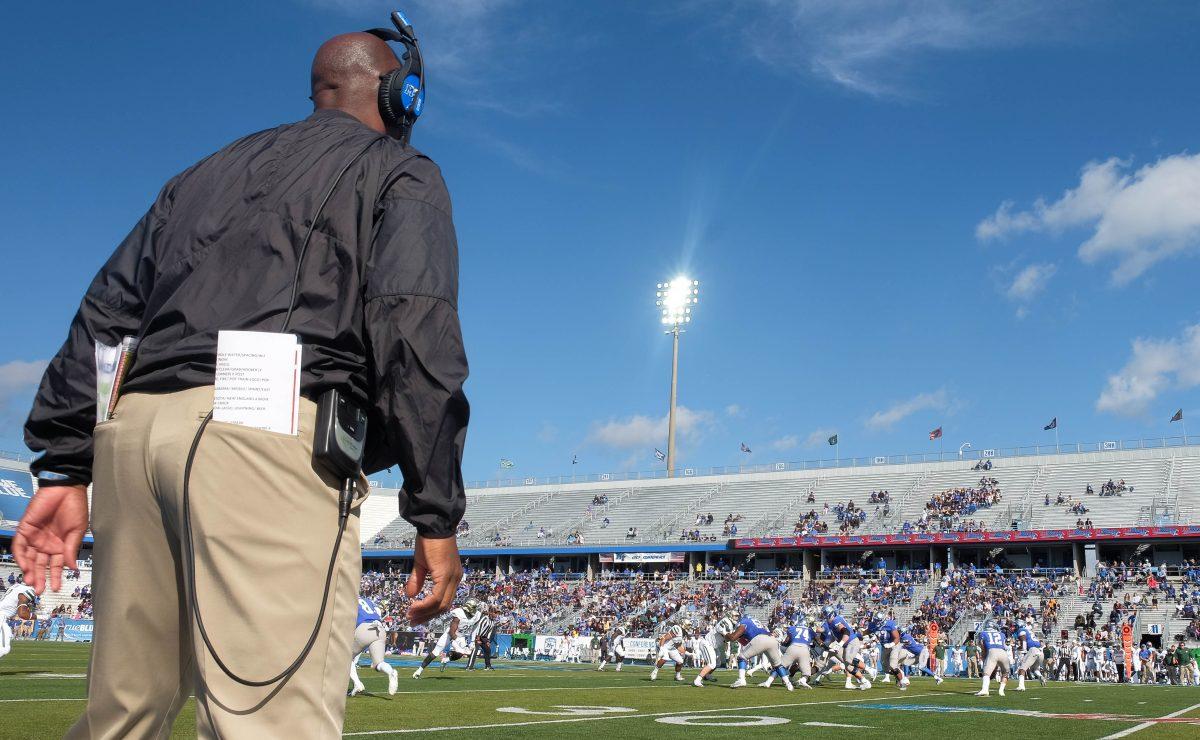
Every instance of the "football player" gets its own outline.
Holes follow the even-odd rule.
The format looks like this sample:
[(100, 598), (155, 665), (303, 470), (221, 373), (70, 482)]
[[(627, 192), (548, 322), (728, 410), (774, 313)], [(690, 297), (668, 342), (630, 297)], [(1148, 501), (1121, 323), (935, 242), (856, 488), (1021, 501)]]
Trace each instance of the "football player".
[(15, 616), (24, 621), (34, 619), (34, 612), (37, 602), (37, 595), (33, 588), (23, 583), (18, 583), (6, 591), (4, 595), (0, 600), (0, 659), (10, 652), (13, 638), (12, 631), (8, 624), (9, 620)]
[(696, 640), (695, 644), (697, 661), (700, 666), (700, 671), (693, 683), (694, 686), (703, 687), (705, 681), (716, 669), (718, 662), (718, 657), (734, 629), (734, 622), (728, 617), (722, 617), (711, 624), (705, 636)]
[(860, 655), (861, 641), (858, 633), (848, 621), (831, 607), (827, 606), (823, 609), (828, 631), (833, 639), (832, 643), (827, 643), (832, 654), (841, 660), (847, 673), (845, 688), (849, 689), (854, 688), (852, 679), (859, 680), (859, 690), (867, 690), (872, 686), (866, 675), (866, 665)]
[(352, 688), (349, 695), (354, 696), (363, 691), (365, 687), (358, 677), (358, 659), (363, 652), (367, 650), (373, 669), (388, 676), (388, 695), (394, 695), (397, 689), (398, 675), (393, 667), (385, 660), (387, 632), (382, 621), (382, 613), (371, 599), (360, 597), (358, 601), (358, 613), (356, 627), (354, 634), (354, 649), (350, 667), (350, 673)]
[(875, 639), (880, 653), (878, 657), (881, 665), (885, 668), (882, 683), (890, 683), (893, 674), (890, 669), (891, 661), (891, 653), (894, 648), (892, 636), (897, 626), (894, 620), (890, 618), (882, 611), (878, 611), (874, 615), (869, 624), (868, 628)]
[[(797, 682), (800, 686), (810, 689), (814, 688), (807, 681), (812, 675), (812, 663), (811, 648), (813, 641), (813, 630), (802, 616), (796, 624), (789, 626), (783, 633), (783, 638), (780, 644), (784, 649), (782, 660), (782, 665), (788, 672), (789, 676), (794, 678), (797, 672), (801, 674)], [(769, 688), (772, 684), (775, 676), (771, 674), (761, 686)]]
[(746, 686), (746, 672), (749, 662), (761, 655), (766, 655), (774, 673), (781, 678), (786, 688), (790, 691), (794, 689), (786, 670), (782, 666), (782, 658), (778, 642), (760, 622), (752, 617), (744, 616), (739, 619), (735, 628), (729, 635), (729, 640), (736, 640), (741, 646), (738, 658), (739, 677), (730, 687), (737, 688)]
[(1005, 634), (998, 625), (988, 619), (977, 634), (977, 639), (981, 645), (981, 651), (985, 657), (984, 664), (981, 690), (974, 695), (979, 696), (989, 696), (989, 687), (993, 673), (998, 673), (998, 695), (1003, 697), (1008, 674), (1011, 669), (1011, 655), (1007, 647)]
[(1016, 639), (1018, 647), (1024, 650), (1025, 654), (1018, 669), (1018, 682), (1017, 691), (1025, 691), (1025, 678), (1028, 673), (1036, 670), (1042, 687), (1046, 687), (1046, 679), (1044, 673), (1044, 655), (1042, 645), (1035, 635), (1031, 626), (1023, 620), (1017, 620), (1018, 629)]
[(618, 625), (610, 630), (607, 634), (602, 637), (600, 647), (601, 653), (600, 662), (597, 670), (602, 671), (609, 662), (614, 662), (617, 673), (621, 671), (624, 659), (624, 640), (628, 631), (624, 626)]
[(897, 678), (897, 688), (905, 691), (911, 682), (902, 670), (905, 665), (914, 666), (919, 670), (934, 678), (938, 686), (943, 682), (943, 678), (929, 669), (930, 653), (929, 649), (912, 635), (910, 630), (899, 631), (893, 624), (893, 628), (890, 639), (894, 646), (890, 649), (889, 672)]
[(464, 602), (463, 606), (452, 610), (450, 621), (446, 629), (424, 658), (422, 664), (413, 674), (413, 679), (419, 679), (425, 669), (433, 660), (435, 656), (440, 656), (442, 670), (451, 661), (469, 655), (471, 649), (467, 637), (472, 634), (475, 626), (483, 616), (482, 604), (478, 599), (470, 598)]
[(657, 680), (658, 672), (668, 659), (675, 663), (675, 681), (683, 681), (682, 670), (685, 656), (687, 652), (686, 642), (692, 627), (691, 621), (685, 618), (679, 624), (669, 625), (658, 641), (659, 648), (657, 661), (649, 676), (651, 681)]
[(820, 684), (824, 677), (839, 669), (845, 671), (845, 665), (830, 646), (837, 641), (825, 622), (814, 618), (811, 625), (813, 636), (812, 650), (814, 655), (814, 667), (818, 669), (818, 674), (811, 679), (814, 685)]

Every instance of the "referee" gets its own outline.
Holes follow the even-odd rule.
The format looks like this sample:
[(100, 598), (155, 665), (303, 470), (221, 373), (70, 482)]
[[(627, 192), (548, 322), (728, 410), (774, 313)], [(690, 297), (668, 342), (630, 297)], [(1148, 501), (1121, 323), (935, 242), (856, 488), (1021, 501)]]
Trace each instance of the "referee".
[[(14, 538), (13, 551), (30, 585), (58, 590), (63, 566), (72, 567), (89, 521), (87, 485), (93, 484), (95, 628), (85, 713), (68, 738), (166, 738), (184, 701), (197, 696), (197, 734), (203, 738), (340, 737), (361, 564), (358, 509), (369, 488), (361, 475), (335, 563), (330, 554), (338, 533), (340, 480), (312, 460), (316, 398), (336, 388), (368, 414), (364, 474), (399, 465), (404, 477), (399, 513), (417, 529), (411, 598), (430, 580), (431, 594), (409, 606), (408, 618), (416, 625), (449, 608), (462, 572), (454, 532), (466, 506), (460, 464), (469, 414), (462, 388), (468, 368), (457, 313), (457, 248), (449, 197), (437, 165), (402, 141), (405, 131), (380, 104), (380, 80), (402, 62), (379, 35), (356, 33), (334, 37), (319, 48), (311, 68), (313, 115), (233, 142), (171, 179), (90, 284), (61, 348), (44, 373), (25, 431), (39, 485)], [(217, 335), (220, 330), (279, 332), (285, 323), (302, 344), (298, 436), (212, 421), (197, 448), (190, 478), (190, 527), (182, 501), (186, 462), (198, 428), (212, 408)], [(119, 345), (124, 337), (141, 337), (112, 419), (97, 423), (96, 344)], [(218, 654), (232, 674), (264, 683), (295, 661), (312, 633), (312, 648), (293, 674), (266, 686), (244, 686), (215, 663)], [(197, 597), (211, 650), (192, 615), (190, 597)], [(323, 618), (318, 620), (327, 568), (331, 574)], [(187, 576), (194, 550), (195, 580)]]

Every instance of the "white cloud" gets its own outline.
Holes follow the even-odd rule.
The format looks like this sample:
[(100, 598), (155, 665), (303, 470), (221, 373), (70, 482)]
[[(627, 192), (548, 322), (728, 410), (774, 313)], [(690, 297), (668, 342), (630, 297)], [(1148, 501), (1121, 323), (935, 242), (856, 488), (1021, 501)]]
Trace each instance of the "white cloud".
[(978, 224), (975, 235), (985, 241), (1027, 232), (1048, 232), (1054, 234), (1073, 228), (1089, 228), (1092, 234), (1079, 246), (1078, 255), (1084, 263), (1094, 263), (1106, 259), (1117, 260), (1110, 277), (1115, 285), (1124, 285), (1137, 278), (1157, 262), (1200, 248), (1200, 155), (1179, 154), (1166, 157), (1130, 173), (1130, 163), (1114, 158), (1084, 165), (1078, 186), (1067, 191), (1056, 201), (1037, 200), (1028, 211), (1015, 211), (1012, 202), (1002, 203), (995, 213)]
[[(592, 442), (615, 449), (629, 449), (641, 447), (665, 447), (668, 431), (668, 416), (652, 417), (641, 415), (635, 415), (624, 419), (614, 419), (595, 425), (588, 438)], [(676, 432), (680, 438), (695, 438), (700, 436), (712, 426), (714, 419), (712, 412), (703, 410), (695, 411), (683, 406), (677, 407)]]
[[(439, 80), (452, 84), (471, 82), (487, 67), (494, 67), (494, 49), (505, 37), (497, 31), (495, 20), (499, 13), (513, 4), (513, 0), (409, 0), (404, 4), (406, 14), (412, 21), (418, 37), (422, 42), (422, 53), (430, 70), (436, 70)], [(308, 0), (314, 5), (331, 7), (381, 27), (391, 27), (389, 13), (395, 9), (394, 4), (380, 0)]]
[(1018, 273), (1006, 291), (1006, 295), (1012, 300), (1022, 302), (1027, 302), (1031, 300), (1044, 290), (1047, 284), (1056, 271), (1056, 265), (1047, 263), (1036, 263), (1027, 266)]
[(1056, 12), (1044, 2), (1029, 0), (838, 0), (756, 0), (752, 2), (736, 2), (724, 13), (714, 13), (715, 3), (701, 4), (706, 14), (717, 18), (722, 27), (739, 27), (745, 42), (755, 56), (772, 66), (796, 70), (830, 80), (849, 89), (872, 95), (891, 95), (903, 93), (911, 66), (934, 54), (1018, 45), (1054, 27)]
[(6, 446), (10, 445), (19, 449), (23, 425), (30, 408), (32, 400), (47, 364), (45, 360), (36, 361), (11, 361), (0, 365), (0, 437)]
[(725, 407), (725, 412), (727, 416), (737, 418), (741, 417), (745, 415), (745, 410), (738, 404), (731, 404)]
[[(1017, 304), (1016, 315), (1018, 319), (1025, 319), (1030, 314), (1030, 305), (1046, 288), (1050, 280), (1057, 271), (1057, 265), (1050, 263), (1034, 263), (1026, 266), (1017, 272), (1010, 281), (1005, 277), (1004, 295), (1009, 300)], [(996, 270), (1001, 274), (1008, 273), (1010, 268), (1001, 267)]]
[(950, 406), (949, 396), (944, 388), (931, 393), (921, 393), (909, 399), (895, 403), (886, 409), (875, 412), (867, 421), (865, 425), (868, 429), (877, 430), (884, 430), (889, 429), (897, 423), (917, 412), (925, 410), (948, 410)]
[(773, 450), (780, 451), (787, 451), (796, 448), (801, 444), (798, 435), (789, 434), (782, 437), (771, 442), (770, 446)]
[(1139, 415), (1147, 411), (1150, 404), (1163, 392), (1173, 389), (1187, 389), (1200, 385), (1200, 323), (1184, 329), (1179, 337), (1166, 339), (1138, 338), (1132, 342), (1132, 355), (1121, 370), (1108, 377), (1106, 385), (1096, 402), (1096, 410), (1124, 415)]
[(559, 429), (549, 421), (544, 421), (537, 434), (537, 438), (544, 443), (551, 443), (558, 439), (559, 433)]
[(819, 428), (811, 432), (805, 440), (804, 447), (815, 447), (828, 444), (828, 439), (836, 433), (836, 430), (823, 428)]
[(45, 360), (37, 361), (13, 361), (0, 365), (0, 400), (7, 400), (13, 396), (32, 391), (40, 381), (47, 364)]

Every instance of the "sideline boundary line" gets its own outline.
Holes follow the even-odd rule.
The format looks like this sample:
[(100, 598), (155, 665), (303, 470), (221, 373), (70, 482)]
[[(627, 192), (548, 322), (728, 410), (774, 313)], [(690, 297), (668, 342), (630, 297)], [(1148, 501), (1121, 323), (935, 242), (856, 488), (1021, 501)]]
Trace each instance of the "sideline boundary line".
[[(1142, 723), (1110, 735), (1105, 736), (1099, 740), (1116, 740), (1128, 736), (1145, 729), (1155, 726), (1157, 722), (1152, 721)], [(1172, 719), (1200, 708), (1200, 702), (1191, 706), (1163, 716), (1155, 719)]]
[(593, 716), (531, 721), (453, 726), (364, 731), (343, 733), (343, 737), (375, 736), (383, 735), (498, 728), (553, 724), (577, 723), (581, 722), (683, 715), (691, 716), (721, 712), (743, 711), (854, 703), (865, 701), (878, 701), (938, 696), (942, 694), (919, 694), (910, 696), (890, 696), (871, 699), (820, 701), (816, 702), (803, 702), (693, 710), (676, 710), (664, 712)]

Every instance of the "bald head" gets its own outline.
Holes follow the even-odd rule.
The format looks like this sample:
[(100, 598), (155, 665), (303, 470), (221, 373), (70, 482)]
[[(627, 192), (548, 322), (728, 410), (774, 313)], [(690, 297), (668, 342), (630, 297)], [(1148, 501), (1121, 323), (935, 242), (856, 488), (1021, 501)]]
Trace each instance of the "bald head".
[(335, 36), (324, 43), (318, 50), (314, 58), (311, 71), (312, 99), (316, 109), (338, 109), (350, 114), (377, 131), (384, 133), (386, 128), (378, 109), (378, 92), (381, 76), (401, 66), (394, 52), (385, 41), (369, 33), (358, 32)]

